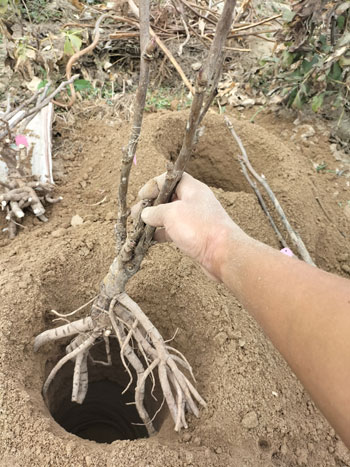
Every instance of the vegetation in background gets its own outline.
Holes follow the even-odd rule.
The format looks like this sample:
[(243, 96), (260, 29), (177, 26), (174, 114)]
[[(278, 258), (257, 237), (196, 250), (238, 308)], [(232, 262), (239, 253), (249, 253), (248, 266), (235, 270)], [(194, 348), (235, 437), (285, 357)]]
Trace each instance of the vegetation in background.
[(259, 73), (252, 77), (253, 85), (260, 86), (268, 96), (278, 95), (289, 107), (300, 109), (306, 104), (310, 105), (314, 112), (319, 112), (324, 105), (333, 109), (350, 109), (350, 1), (330, 2), (325, 5), (325, 0), (304, 0), (293, 6), (292, 10), (286, 9), (283, 16), (285, 23), (283, 31), (278, 35), (277, 39), (281, 44), (276, 55), (262, 61)]

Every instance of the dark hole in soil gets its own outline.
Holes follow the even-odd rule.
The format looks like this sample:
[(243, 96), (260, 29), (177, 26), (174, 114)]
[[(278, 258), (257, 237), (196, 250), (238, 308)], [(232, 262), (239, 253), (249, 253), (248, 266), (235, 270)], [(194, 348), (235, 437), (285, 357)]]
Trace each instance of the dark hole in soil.
[[(67, 431), (82, 438), (102, 443), (111, 443), (116, 440), (136, 439), (149, 437), (146, 428), (142, 423), (134, 403), (136, 378), (134, 374), (133, 382), (126, 393), (122, 394), (129, 381), (129, 377), (120, 360), (119, 349), (115, 339), (110, 342), (111, 346), (112, 366), (106, 366), (98, 364), (88, 363), (89, 382), (88, 391), (83, 404), (78, 404), (71, 401), (73, 371), (74, 367), (72, 362), (67, 362), (58, 372), (49, 389), (47, 403), (50, 412), (55, 421)], [(161, 402), (159, 386), (157, 381), (153, 393), (157, 400), (152, 397), (150, 383), (146, 384), (144, 405), (151, 417), (157, 410)], [(106, 361), (104, 341), (92, 347), (91, 353), (94, 360)], [(47, 374), (56, 363), (65, 354), (60, 354), (47, 361)], [(163, 421), (164, 416), (161, 412), (154, 422), (154, 426), (158, 431)]]
[(92, 440), (101, 443), (111, 443), (116, 440), (135, 439), (147, 437), (147, 429), (143, 426), (134, 425), (133, 423), (141, 423), (135, 405), (126, 405), (126, 403), (134, 401), (130, 395), (121, 395), (123, 388), (114, 382), (106, 380), (89, 383), (88, 393), (82, 405), (70, 402), (70, 393), (61, 403), (54, 414), (52, 412), (53, 417), (65, 430), (78, 436), (84, 439)]

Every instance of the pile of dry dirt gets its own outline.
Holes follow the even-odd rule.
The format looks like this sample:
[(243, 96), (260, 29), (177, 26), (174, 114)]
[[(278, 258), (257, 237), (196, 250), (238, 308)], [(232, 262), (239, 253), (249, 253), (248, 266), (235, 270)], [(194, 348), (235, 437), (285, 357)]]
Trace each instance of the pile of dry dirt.
[[(65, 342), (60, 341), (37, 354), (33, 354), (33, 338), (40, 332), (52, 326), (50, 308), (64, 313), (73, 310), (94, 296), (114, 254), (113, 228), (116, 216), (116, 193), (121, 149), (127, 140), (128, 124), (80, 115), (69, 125), (60, 120), (56, 124), (56, 171), (62, 202), (50, 208), (48, 224), (39, 224), (27, 215), (24, 226), (15, 241), (1, 240), (2, 253), (0, 261), (2, 300), (0, 327), (1, 467), (48, 466), (195, 466), (350, 466), (350, 454), (320, 414), (290, 370), (246, 312), (224, 286), (210, 281), (192, 261), (181, 254), (173, 245), (165, 244), (152, 247), (140, 271), (129, 284), (129, 292), (167, 339), (178, 331), (173, 343), (190, 361), (197, 379), (198, 388), (208, 404), (197, 419), (190, 418), (189, 430), (176, 435), (165, 410), (158, 420), (159, 434), (151, 439), (122, 440), (122, 435), (109, 445), (86, 440), (65, 431), (52, 417), (41, 396), (41, 388), (50, 368), (64, 350)], [(344, 214), (344, 202), (349, 195), (346, 177), (325, 180), (330, 174), (316, 173), (312, 163), (320, 156), (320, 147), (330, 167), (334, 164), (324, 137), (316, 132), (315, 144), (300, 148), (277, 132), (292, 131), (289, 123), (272, 115), (261, 126), (234, 118), (234, 124), (246, 147), (254, 166), (266, 176), (295, 228), (299, 231), (316, 263), (324, 269), (346, 275), (350, 228), (350, 222)], [(251, 235), (277, 248), (275, 236), (255, 197), (240, 171), (235, 156), (237, 149), (220, 116), (211, 113), (205, 121), (206, 130), (196, 150), (188, 171), (210, 185), (235, 221)], [(147, 116), (131, 181), (130, 204), (134, 201), (139, 187), (149, 178), (164, 171), (166, 157), (171, 158), (180, 143), (187, 114), (165, 112)], [(60, 408), (70, 390), (72, 366), (67, 364), (67, 368), (59, 374), (51, 393), (51, 410), (60, 416), (67, 407)], [(116, 374), (92, 371), (94, 383), (107, 379), (116, 384)], [(82, 225), (71, 226), (71, 217), (78, 214), (83, 220)], [(105, 400), (111, 389), (104, 385), (98, 394)], [(119, 368), (121, 385), (126, 376)], [(338, 197), (331, 193), (336, 182)], [(99, 441), (111, 441), (107, 434)]]

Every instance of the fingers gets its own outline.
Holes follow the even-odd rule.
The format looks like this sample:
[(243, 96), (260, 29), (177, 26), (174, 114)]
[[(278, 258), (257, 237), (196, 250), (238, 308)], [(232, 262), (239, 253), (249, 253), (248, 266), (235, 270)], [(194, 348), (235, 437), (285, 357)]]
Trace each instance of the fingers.
[(142, 211), (141, 216), (142, 220), (147, 224), (154, 227), (163, 227), (166, 222), (166, 218), (169, 212), (170, 208), (170, 204), (161, 204), (154, 207), (147, 207)]
[[(190, 175), (188, 173), (184, 172), (181, 179), (176, 188), (174, 196), (175, 199), (184, 199), (182, 200), (192, 199), (193, 197), (201, 188), (206, 187), (203, 183), (197, 180)], [(156, 199), (163, 186), (166, 179), (166, 173), (164, 173), (148, 181), (139, 191), (138, 196), (141, 199)]]
[(167, 242), (171, 242), (172, 240), (164, 228), (157, 228), (154, 234), (154, 240), (160, 243)]
[(142, 199), (156, 199), (165, 181), (166, 175), (166, 173), (164, 173), (152, 179), (147, 182), (140, 190), (138, 194), (139, 198)]

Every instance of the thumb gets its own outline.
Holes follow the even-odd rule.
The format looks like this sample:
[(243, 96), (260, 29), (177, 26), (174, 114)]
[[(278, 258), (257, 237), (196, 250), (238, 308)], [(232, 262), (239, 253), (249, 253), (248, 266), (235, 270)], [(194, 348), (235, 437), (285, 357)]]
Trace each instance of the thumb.
[(161, 204), (154, 207), (147, 207), (142, 211), (141, 216), (142, 220), (147, 224), (153, 227), (165, 227), (165, 220), (169, 210), (170, 206), (166, 204)]

